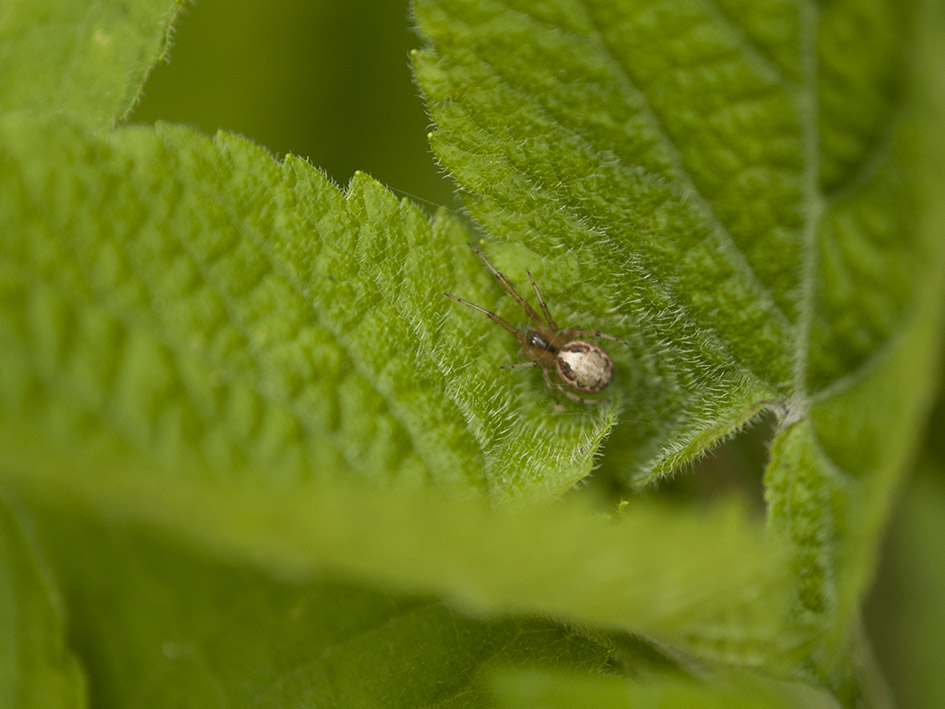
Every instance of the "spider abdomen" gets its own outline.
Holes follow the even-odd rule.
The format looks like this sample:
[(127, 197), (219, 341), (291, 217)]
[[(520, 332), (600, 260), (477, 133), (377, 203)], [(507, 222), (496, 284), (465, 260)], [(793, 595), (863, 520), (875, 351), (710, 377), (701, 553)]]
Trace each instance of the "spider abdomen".
[(557, 369), (560, 376), (565, 383), (574, 390), (581, 392), (600, 392), (607, 388), (612, 381), (614, 372), (612, 360), (605, 350), (595, 343), (582, 340), (574, 340), (564, 345), (559, 351), (556, 358)]

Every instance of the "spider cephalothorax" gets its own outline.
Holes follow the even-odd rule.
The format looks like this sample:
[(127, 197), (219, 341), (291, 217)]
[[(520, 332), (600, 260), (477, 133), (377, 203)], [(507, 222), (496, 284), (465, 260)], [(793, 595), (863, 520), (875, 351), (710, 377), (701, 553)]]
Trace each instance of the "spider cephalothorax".
[[(527, 273), (541, 309), (542, 316), (518, 293), (510, 283), (474, 245), (467, 244), (483, 263), (525, 311), (530, 323), (526, 332), (522, 332), (491, 311), (447, 292), (448, 297), (487, 315), (492, 320), (513, 334), (521, 344), (522, 351), (531, 361), (504, 366), (505, 369), (540, 366), (547, 389), (554, 395), (556, 389), (575, 402), (596, 403), (601, 400), (586, 398), (580, 394), (596, 394), (607, 388), (613, 379), (614, 369), (610, 356), (601, 346), (585, 338), (601, 338), (629, 345), (625, 340), (593, 330), (569, 327), (560, 330), (551, 316), (549, 310), (531, 273)], [(559, 377), (553, 383), (549, 369), (554, 369)]]

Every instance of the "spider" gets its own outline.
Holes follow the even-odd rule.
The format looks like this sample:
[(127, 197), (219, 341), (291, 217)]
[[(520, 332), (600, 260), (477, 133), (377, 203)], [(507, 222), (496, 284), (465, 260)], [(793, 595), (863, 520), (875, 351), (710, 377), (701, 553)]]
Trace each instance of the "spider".
[[(555, 399), (557, 390), (573, 401), (584, 404), (600, 403), (600, 399), (586, 398), (580, 394), (597, 394), (606, 389), (614, 378), (613, 362), (607, 352), (599, 345), (582, 338), (602, 338), (630, 346), (625, 340), (597, 331), (571, 327), (560, 329), (551, 316), (549, 310), (531, 273), (527, 274), (539, 303), (544, 318), (517, 292), (507, 278), (472, 244), (468, 243), (469, 247), (523, 309), (531, 322), (526, 332), (522, 332), (491, 311), (450, 293), (444, 293), (448, 297), (484, 314), (514, 335), (521, 345), (521, 350), (531, 361), (506, 365), (502, 369), (515, 369), (540, 366), (547, 389)], [(548, 371), (554, 367), (560, 381), (553, 381)]]

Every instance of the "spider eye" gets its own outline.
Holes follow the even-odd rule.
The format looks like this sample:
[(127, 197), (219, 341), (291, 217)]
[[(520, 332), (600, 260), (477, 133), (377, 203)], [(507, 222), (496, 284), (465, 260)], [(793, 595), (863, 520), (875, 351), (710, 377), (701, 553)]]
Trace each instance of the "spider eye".
[(538, 348), (548, 351), (553, 351), (553, 349), (549, 343), (537, 332), (532, 332), (529, 334), (528, 341), (529, 345)]

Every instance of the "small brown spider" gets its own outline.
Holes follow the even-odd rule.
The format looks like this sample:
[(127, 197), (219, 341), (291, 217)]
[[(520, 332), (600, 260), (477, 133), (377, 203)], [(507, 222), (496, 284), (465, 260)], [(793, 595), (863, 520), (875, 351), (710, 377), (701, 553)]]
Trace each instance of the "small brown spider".
[[(601, 338), (629, 345), (625, 340), (593, 330), (574, 328), (558, 329), (531, 273), (527, 274), (538, 300), (544, 319), (535, 310), (514, 288), (511, 284), (476, 247), (469, 243), (470, 248), (524, 310), (531, 322), (527, 332), (523, 333), (491, 311), (452, 294), (445, 292), (446, 296), (482, 313), (513, 334), (521, 344), (522, 352), (532, 361), (502, 366), (503, 370), (537, 366), (541, 368), (545, 384), (552, 396), (556, 398), (555, 388), (573, 401), (585, 404), (599, 403), (600, 399), (585, 398), (579, 394), (597, 394), (606, 389), (612, 381), (614, 372), (613, 363), (607, 352), (599, 345), (581, 338)], [(552, 381), (548, 369), (555, 369), (561, 381)]]

